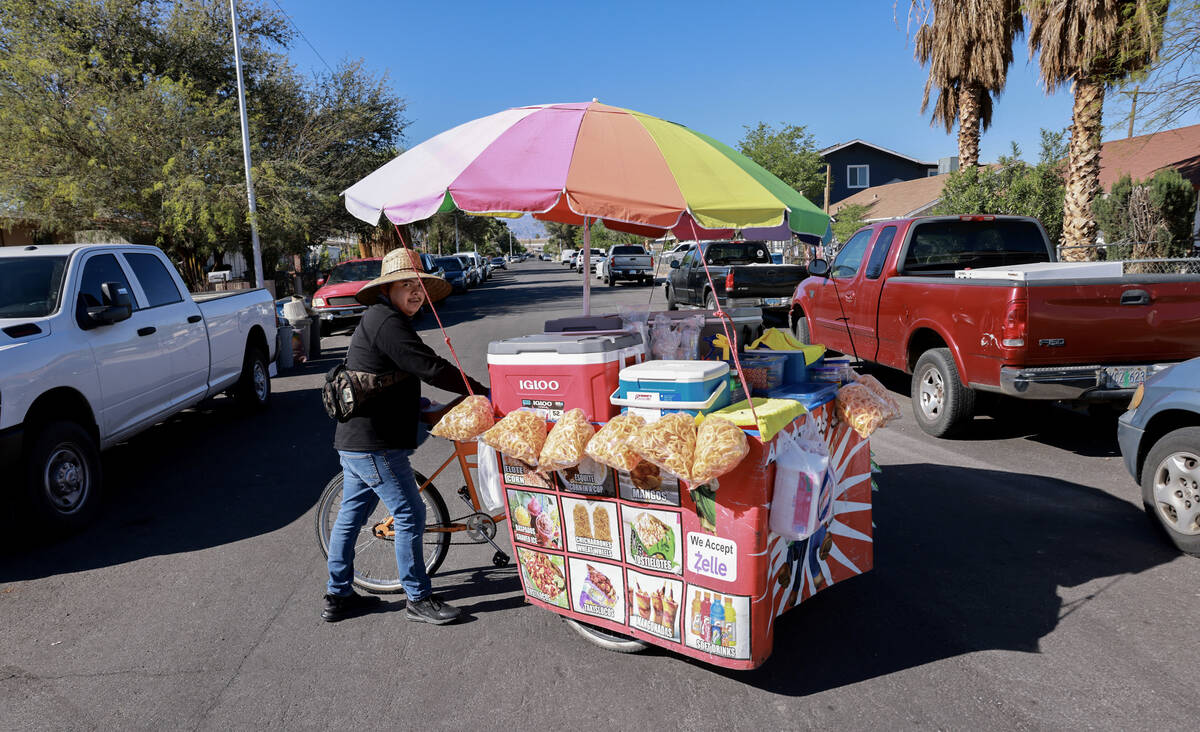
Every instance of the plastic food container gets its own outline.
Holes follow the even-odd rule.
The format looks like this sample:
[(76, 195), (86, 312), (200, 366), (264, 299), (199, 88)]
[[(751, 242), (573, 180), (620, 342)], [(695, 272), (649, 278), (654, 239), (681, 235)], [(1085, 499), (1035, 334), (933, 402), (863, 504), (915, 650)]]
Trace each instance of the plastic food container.
[(848, 358), (826, 358), (808, 367), (808, 380), (815, 382), (825, 382), (837, 384), (842, 384), (853, 380), (853, 372)]
[(767, 396), (773, 398), (789, 399), (800, 402), (811, 412), (818, 407), (834, 400), (838, 390), (838, 384), (824, 382), (807, 382), (805, 383), (789, 383), (768, 392)]
[(653, 420), (672, 412), (707, 413), (729, 405), (728, 365), (722, 362), (661, 360), (642, 363), (622, 369), (619, 375), (619, 387), (611, 396), (610, 402), (617, 407), (622, 407), (649, 420)]
[[(752, 392), (752, 396), (762, 396), (783, 384), (785, 366), (788, 356), (774, 352), (762, 352), (750, 351), (739, 355), (746, 381)], [(730, 367), (735, 368), (731, 361)]]
[(589, 335), (562, 335), (540, 334), (493, 342), (488, 345), (488, 366), (493, 403), (501, 415), (522, 408), (535, 409), (551, 420), (556, 420), (567, 410), (579, 407), (591, 421), (603, 422), (619, 413), (619, 409), (610, 403), (610, 397), (618, 385), (620, 370), (641, 360), (644, 354), (640, 336), (632, 334)]
[(785, 362), (783, 381), (786, 384), (797, 384), (808, 380), (808, 368), (805, 351), (799, 350), (771, 350), (763, 349), (747, 352), (751, 353), (760, 353), (765, 352), (784, 355), (788, 358)]

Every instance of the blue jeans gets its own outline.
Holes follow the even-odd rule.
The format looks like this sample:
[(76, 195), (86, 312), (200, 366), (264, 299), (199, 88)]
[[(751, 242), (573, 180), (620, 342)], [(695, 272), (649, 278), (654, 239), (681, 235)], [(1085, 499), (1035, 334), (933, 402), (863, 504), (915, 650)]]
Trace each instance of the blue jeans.
[(423, 535), (425, 528), (426, 512), (409, 460), (413, 450), (393, 449), (369, 452), (339, 451), (343, 473), (342, 503), (330, 536), (328, 562), (329, 580), (326, 591), (334, 596), (351, 594), (355, 542), (362, 527), (381, 498), (394, 520), (394, 546), (399, 575), (404, 590), (410, 600), (422, 600), (431, 594), (431, 583), (425, 568), (423, 553)]

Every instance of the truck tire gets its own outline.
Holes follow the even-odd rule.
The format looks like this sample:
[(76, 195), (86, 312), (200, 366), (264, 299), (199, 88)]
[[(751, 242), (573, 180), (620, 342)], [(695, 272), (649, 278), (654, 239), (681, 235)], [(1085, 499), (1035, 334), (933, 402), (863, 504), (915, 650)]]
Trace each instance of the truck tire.
[(102, 474), (98, 448), (91, 434), (80, 425), (70, 421), (56, 421), (43, 425), (30, 435), (31, 447), (27, 455), (27, 498), (35, 518), (52, 528), (75, 529), (83, 527), (93, 518), (99, 504), (102, 482)]
[(674, 311), (678, 310), (678, 305), (674, 299), (674, 295), (673, 288), (668, 284), (666, 287), (666, 307), (668, 311)]
[(614, 287), (616, 283), (614, 276), (610, 274), (604, 278), (605, 283), (610, 287)]
[(266, 355), (258, 347), (249, 346), (246, 352), (241, 375), (233, 390), (233, 395), (239, 406), (249, 411), (261, 411), (266, 409), (270, 402), (271, 388), (268, 363)]
[(812, 342), (806, 315), (801, 311), (796, 315), (793, 327), (793, 332), (797, 340), (804, 344), (811, 344)]
[(718, 302), (716, 297), (711, 291), (706, 294), (705, 301), (705, 306), (706, 310), (710, 310), (714, 311), (718, 309)]
[(914, 416), (922, 430), (935, 437), (947, 437), (962, 430), (972, 419), (975, 405), (975, 391), (961, 383), (949, 348), (934, 348), (923, 353), (917, 362), (913, 372), (911, 391)]
[(1196, 477), (1200, 469), (1200, 427), (1193, 426), (1177, 429), (1164, 435), (1151, 448), (1143, 465), (1140, 483), (1145, 510), (1151, 516), (1180, 551), (1193, 556), (1200, 556), (1200, 489)]

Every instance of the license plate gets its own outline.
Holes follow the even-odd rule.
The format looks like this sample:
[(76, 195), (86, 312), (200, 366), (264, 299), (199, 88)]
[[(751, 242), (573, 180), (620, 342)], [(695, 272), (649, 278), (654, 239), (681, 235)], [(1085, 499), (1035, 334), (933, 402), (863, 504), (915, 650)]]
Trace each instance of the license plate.
[(1141, 384), (1145, 381), (1147, 374), (1147, 368), (1144, 366), (1136, 366), (1134, 367), (1111, 367), (1105, 369), (1105, 373), (1108, 380), (1111, 385), (1116, 388), (1134, 388)]
[(768, 306), (779, 306), (784, 304), (784, 298), (764, 298), (764, 304)]

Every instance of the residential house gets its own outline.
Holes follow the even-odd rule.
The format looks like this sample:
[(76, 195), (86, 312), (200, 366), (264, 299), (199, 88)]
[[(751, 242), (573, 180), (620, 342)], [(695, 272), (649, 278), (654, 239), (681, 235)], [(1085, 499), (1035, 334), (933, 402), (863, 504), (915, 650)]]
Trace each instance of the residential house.
[(938, 164), (919, 160), (859, 139), (827, 147), (819, 152), (829, 165), (831, 173), (830, 204), (836, 203), (870, 187), (923, 178), (938, 174)]

